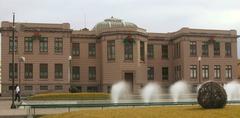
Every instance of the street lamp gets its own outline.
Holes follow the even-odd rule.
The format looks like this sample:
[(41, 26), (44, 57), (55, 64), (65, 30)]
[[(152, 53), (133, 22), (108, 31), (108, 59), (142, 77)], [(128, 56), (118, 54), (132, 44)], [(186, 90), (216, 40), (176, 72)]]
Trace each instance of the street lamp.
[(25, 62), (25, 58), (26, 57), (23, 56), (19, 57), (18, 62), (19, 60), (19, 75), (18, 79), (19, 77), (18, 82), (19, 87), (21, 90), (21, 85), (20, 87), (21, 83), (21, 62), (24, 63)]
[(71, 85), (71, 64), (72, 56), (70, 56), (68, 57), (69, 65), (69, 70), (68, 68), (69, 72), (68, 76), (70, 85)]
[(199, 67), (199, 84), (201, 84), (201, 70), (200, 72), (201, 66), (200, 68), (201, 64), (201, 56), (198, 57)]
[(14, 102), (14, 98), (15, 88), (14, 90), (15, 86), (14, 88), (15, 84), (14, 85), (15, 77), (15, 66), (14, 62), (15, 48), (15, 13), (13, 13), (13, 17), (12, 30), (12, 42), (13, 40), (12, 44), (13, 42), (12, 49), (12, 100), (11, 109), (15, 109), (16, 107), (15, 103)]

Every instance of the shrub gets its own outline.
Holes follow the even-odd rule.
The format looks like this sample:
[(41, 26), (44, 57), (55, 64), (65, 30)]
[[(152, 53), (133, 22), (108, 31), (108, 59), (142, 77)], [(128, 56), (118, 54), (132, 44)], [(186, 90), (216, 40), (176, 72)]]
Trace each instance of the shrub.
[(47, 93), (45, 94), (39, 94), (32, 96), (31, 96), (26, 99), (31, 100), (107, 100), (111, 97), (109, 97), (109, 94), (105, 93)]

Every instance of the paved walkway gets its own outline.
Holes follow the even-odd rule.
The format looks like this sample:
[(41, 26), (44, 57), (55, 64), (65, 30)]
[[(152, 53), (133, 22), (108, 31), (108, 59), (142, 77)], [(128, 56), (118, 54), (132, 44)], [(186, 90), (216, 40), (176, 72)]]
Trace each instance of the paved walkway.
[[(0, 118), (26, 118), (27, 114), (27, 109), (22, 108), (12, 109), (10, 108), (11, 104), (11, 100), (7, 99), (0, 99)], [(68, 112), (68, 109), (64, 108), (59, 108), (55, 109), (53, 108), (49, 108), (47, 109), (36, 109), (35, 113), (37, 114), (35, 115), (42, 115), (51, 114), (55, 114), (59, 113)], [(72, 109), (71, 111), (78, 110), (76, 109)]]

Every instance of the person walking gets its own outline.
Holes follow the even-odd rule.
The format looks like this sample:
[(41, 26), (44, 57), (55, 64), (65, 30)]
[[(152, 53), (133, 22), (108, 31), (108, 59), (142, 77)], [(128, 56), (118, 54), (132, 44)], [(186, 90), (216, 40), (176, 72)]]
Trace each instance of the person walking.
[(15, 102), (17, 99), (19, 103), (20, 101), (20, 88), (17, 84), (16, 86), (15, 93)]

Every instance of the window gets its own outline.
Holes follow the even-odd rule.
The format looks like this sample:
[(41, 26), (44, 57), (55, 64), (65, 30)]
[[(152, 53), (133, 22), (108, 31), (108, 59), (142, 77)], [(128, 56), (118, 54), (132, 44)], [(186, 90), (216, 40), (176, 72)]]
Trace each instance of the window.
[(24, 51), (27, 52), (32, 52), (33, 50), (33, 42), (31, 37), (25, 37), (24, 42)]
[(41, 37), (40, 44), (40, 52), (48, 52), (48, 38), (47, 37), (43, 37), (42, 39)]
[(168, 67), (162, 67), (162, 80), (168, 80)]
[(190, 41), (190, 56), (197, 56), (197, 45), (196, 41)]
[(25, 65), (25, 78), (28, 79), (32, 79), (33, 77), (33, 64), (27, 63)]
[(133, 60), (133, 43), (125, 43), (124, 46), (124, 59), (127, 60)]
[(48, 90), (48, 86), (44, 85), (42, 86), (40, 86), (40, 90)]
[(40, 64), (40, 79), (44, 79), (48, 78), (48, 64)]
[(8, 86), (8, 89), (9, 91), (13, 89), (14, 88), (16, 88), (12, 86)]
[(180, 56), (180, 43), (176, 43), (174, 46), (174, 56), (175, 58), (179, 58)]
[(154, 80), (154, 67), (148, 67), (148, 80)]
[[(11, 63), (9, 63), (9, 79), (12, 79), (13, 77), (13, 66), (12, 68), (13, 64)], [(14, 78), (18, 78), (18, 64), (15, 63), (14, 66), (15, 70), (14, 68)]]
[(207, 65), (202, 65), (202, 75), (203, 79), (208, 79), (209, 77), (209, 66)]
[[(9, 52), (12, 52), (13, 50), (13, 41), (12, 37), (9, 37)], [(15, 47), (14, 51), (17, 52), (18, 45), (18, 41), (16, 36), (15, 39), (14, 47)]]
[(96, 80), (96, 67), (89, 67), (89, 80)]
[(225, 45), (225, 56), (231, 56), (231, 43), (230, 42), (226, 42)]
[(78, 43), (72, 43), (72, 55), (75, 56), (79, 56), (80, 54), (80, 44)]
[(220, 65), (214, 65), (214, 78), (219, 79), (220, 79), (221, 73), (220, 72), (221, 68), (220, 70)]
[(110, 60), (115, 60), (115, 40), (110, 40), (112, 41), (107, 41), (107, 59)]
[(220, 56), (220, 43), (218, 42), (214, 42), (214, 56)]
[(72, 69), (72, 79), (75, 80), (79, 80), (80, 78), (80, 67), (78, 66), (73, 66)]
[(175, 69), (175, 80), (180, 80), (181, 78), (181, 65), (177, 65), (179, 66), (175, 66), (174, 71)]
[(56, 53), (62, 53), (63, 51), (63, 39), (61, 38), (55, 38), (54, 45), (55, 54)]
[(148, 44), (147, 49), (148, 53), (147, 54), (148, 58), (150, 59), (154, 58), (154, 45), (152, 44)]
[(87, 92), (97, 92), (97, 87), (95, 86), (88, 86), (87, 88)]
[(33, 86), (24, 86), (24, 90), (29, 91), (33, 90)]
[(207, 42), (203, 42), (202, 45), (202, 56), (206, 56), (204, 57), (208, 56), (208, 51), (209, 53), (208, 48), (208, 43)]
[(63, 77), (63, 65), (61, 64), (55, 64), (55, 78), (58, 79), (62, 79)]
[(168, 59), (168, 45), (162, 45), (162, 59)]
[(61, 85), (56, 85), (55, 88), (55, 90), (63, 90), (63, 86)]
[(195, 65), (190, 65), (190, 78), (195, 79), (197, 78), (197, 66)]
[(226, 65), (225, 70), (225, 78), (230, 79), (232, 78), (232, 66), (230, 65)]
[(96, 44), (94, 43), (89, 43), (88, 45), (89, 57), (96, 57)]
[(143, 61), (145, 60), (145, 46), (143, 41), (140, 41), (140, 60)]

